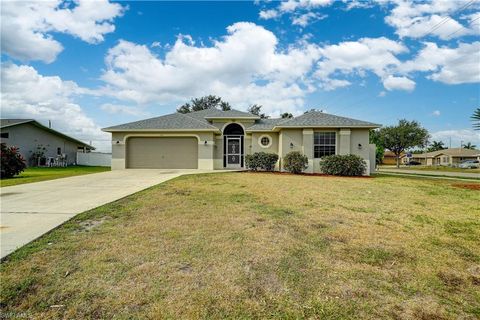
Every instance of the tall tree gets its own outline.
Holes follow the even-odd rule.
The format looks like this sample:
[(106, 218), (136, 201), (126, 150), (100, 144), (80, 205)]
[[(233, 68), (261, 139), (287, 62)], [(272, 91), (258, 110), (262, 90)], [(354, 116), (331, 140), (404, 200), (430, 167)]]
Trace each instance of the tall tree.
[(471, 118), (473, 122), (473, 128), (476, 130), (480, 130), (480, 108), (477, 108), (474, 112)]
[(262, 105), (254, 104), (249, 106), (247, 110), (248, 112), (255, 115), (260, 116), (261, 119), (267, 119), (270, 117), (265, 114), (266, 113), (261, 113)]
[(281, 118), (293, 118), (293, 114), (291, 113), (286, 112), (281, 114)]
[(231, 110), (231, 106), (228, 102), (222, 101), (222, 98), (214, 95), (209, 95), (203, 97), (191, 99), (191, 101), (184, 104), (177, 109), (177, 112), (182, 113), (188, 113), (207, 109), (212, 108), (216, 108), (220, 109), (224, 111)]
[(432, 142), (427, 150), (428, 152), (432, 152), (446, 149), (443, 142), (441, 141), (432, 141)]
[(427, 130), (422, 127), (417, 121), (410, 121), (403, 119), (395, 126), (390, 126), (384, 127), (379, 130), (379, 140), (385, 148), (393, 152), (396, 157), (397, 169), (400, 165), (399, 158), (401, 153), (408, 149), (416, 147), (423, 147), (428, 143), (429, 134)]
[(465, 149), (469, 149), (474, 150), (476, 147), (476, 145), (474, 145), (470, 142), (469, 142), (463, 145), (464, 150)]

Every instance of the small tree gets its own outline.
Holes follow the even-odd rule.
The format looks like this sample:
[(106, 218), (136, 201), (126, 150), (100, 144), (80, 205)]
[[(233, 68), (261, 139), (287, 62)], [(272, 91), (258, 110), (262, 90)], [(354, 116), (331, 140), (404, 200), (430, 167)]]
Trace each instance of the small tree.
[(285, 157), (284, 158), (284, 168), (288, 171), (295, 174), (298, 174), (304, 171), (308, 166), (308, 158), (304, 155), (297, 151), (292, 151), (288, 153), (287, 153)]
[(480, 108), (477, 108), (474, 112), (472, 116), (471, 115), (471, 119), (473, 123), (473, 128), (476, 130), (480, 130)]
[(14, 147), (7, 147), (5, 143), (1, 143), (1, 147), (0, 151), (1, 155), (1, 163), (0, 176), (3, 180), (3, 178), (10, 178), (21, 173), (26, 167), (25, 161), (18, 151), (18, 148)]
[(396, 157), (397, 169), (400, 165), (399, 160), (401, 153), (410, 148), (419, 147), (424, 147), (429, 137), (428, 131), (422, 127), (417, 121), (408, 121), (404, 119), (399, 121), (398, 126), (390, 126), (384, 127), (379, 130), (379, 140), (385, 148), (393, 152)]
[(211, 108), (217, 108), (226, 111), (231, 110), (231, 106), (228, 102), (222, 101), (222, 98), (214, 95), (203, 96), (205, 97), (196, 98), (192, 99), (190, 103), (186, 103), (178, 108), (177, 111), (179, 113), (188, 113), (196, 111), (199, 111)]
[(266, 113), (261, 113), (262, 106), (261, 105), (253, 104), (246, 110), (250, 113), (255, 115), (260, 116), (261, 119), (266, 119), (270, 117), (265, 114)]
[(375, 144), (376, 148), (375, 157), (376, 163), (377, 165), (382, 163), (384, 156), (384, 150), (385, 148), (382, 143), (380, 139), (379, 131), (377, 130), (370, 130), (369, 135), (369, 139), (370, 143)]
[(291, 113), (286, 112), (281, 114), (281, 118), (285, 119), (286, 118), (293, 118), (293, 114)]

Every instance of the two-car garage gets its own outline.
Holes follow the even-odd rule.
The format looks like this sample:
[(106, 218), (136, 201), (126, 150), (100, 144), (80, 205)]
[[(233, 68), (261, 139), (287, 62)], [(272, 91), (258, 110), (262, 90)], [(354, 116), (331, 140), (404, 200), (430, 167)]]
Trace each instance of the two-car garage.
[(198, 139), (195, 137), (131, 137), (127, 140), (126, 149), (126, 168), (169, 169), (198, 169)]

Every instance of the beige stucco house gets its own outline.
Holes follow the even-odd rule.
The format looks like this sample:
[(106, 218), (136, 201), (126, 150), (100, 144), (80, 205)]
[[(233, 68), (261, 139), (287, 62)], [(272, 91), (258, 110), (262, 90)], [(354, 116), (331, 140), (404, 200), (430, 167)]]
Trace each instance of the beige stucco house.
[(420, 154), (412, 154), (412, 158), (408, 158), (406, 154), (401, 157), (403, 163), (407, 165), (409, 161), (417, 161), (423, 165), (432, 166), (456, 166), (461, 162), (465, 160), (477, 160), (478, 158), (479, 150), (472, 149), (458, 148), (450, 148), (442, 150)]
[(380, 126), (373, 123), (328, 114), (318, 111), (311, 111), (300, 116), (286, 119), (262, 119), (256, 115), (236, 110), (223, 111), (214, 108), (185, 114), (176, 113), (106, 128), (102, 131), (112, 132), (112, 169), (139, 168), (190, 168), (209, 169), (244, 168), (245, 155), (260, 151), (279, 154), (279, 160), (275, 169), (283, 170), (282, 159), (289, 151), (299, 151), (308, 157), (309, 163), (306, 173), (320, 172), (319, 163), (322, 156), (333, 154), (355, 154), (365, 159), (368, 167), (368, 174), (374, 169), (375, 155), (375, 147), (369, 144), (369, 130)]
[(32, 119), (0, 119), (0, 130), (1, 134), (0, 141), (8, 146), (14, 146), (18, 148), (20, 153), (26, 161), (28, 165), (33, 164), (30, 160), (32, 155), (39, 147), (44, 148), (44, 159), (54, 159), (62, 155), (68, 165), (75, 164), (77, 152), (80, 151), (84, 152), (96, 149), (90, 145), (46, 126)]

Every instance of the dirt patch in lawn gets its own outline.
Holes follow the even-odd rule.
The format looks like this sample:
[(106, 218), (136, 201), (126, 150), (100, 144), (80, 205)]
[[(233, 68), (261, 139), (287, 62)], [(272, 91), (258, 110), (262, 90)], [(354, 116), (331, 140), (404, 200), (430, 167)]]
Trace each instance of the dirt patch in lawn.
[(476, 190), (480, 191), (480, 184), (474, 184), (460, 183), (459, 183), (452, 184), (453, 187), (467, 189), (472, 190)]

